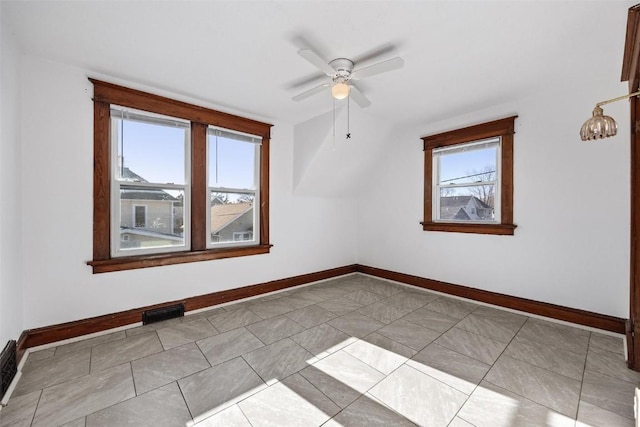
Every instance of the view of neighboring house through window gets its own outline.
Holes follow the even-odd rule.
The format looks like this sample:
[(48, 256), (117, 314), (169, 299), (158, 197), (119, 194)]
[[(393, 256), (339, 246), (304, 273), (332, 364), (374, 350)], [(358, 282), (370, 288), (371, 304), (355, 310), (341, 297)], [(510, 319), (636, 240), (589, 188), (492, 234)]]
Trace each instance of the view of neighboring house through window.
[(243, 245), (256, 243), (254, 236), (259, 236), (259, 210), (253, 207), (259, 205), (259, 159), (261, 138), (210, 126), (207, 131), (209, 215), (209, 236), (208, 247), (213, 248), (223, 246)]
[(111, 113), (112, 158), (114, 170), (112, 174), (112, 214), (116, 220), (112, 222), (113, 256), (184, 250), (188, 244), (188, 236), (186, 237), (183, 211), (185, 204), (188, 165), (187, 157), (190, 134), (190, 123), (178, 119), (112, 106)]
[(500, 137), (486, 140), (451, 146), (433, 150), (433, 177), (434, 192), (433, 217), (435, 221), (497, 222), (495, 218), (500, 218), (500, 185), (500, 163), (499, 159), (500, 147)]

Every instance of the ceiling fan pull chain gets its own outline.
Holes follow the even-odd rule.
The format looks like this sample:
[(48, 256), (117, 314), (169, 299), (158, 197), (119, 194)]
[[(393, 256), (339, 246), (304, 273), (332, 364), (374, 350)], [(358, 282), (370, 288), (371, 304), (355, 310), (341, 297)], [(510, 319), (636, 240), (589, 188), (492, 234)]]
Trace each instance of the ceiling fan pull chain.
[(336, 115), (335, 98), (332, 98), (333, 102), (333, 151), (335, 151), (335, 137), (336, 119)]
[(348, 96), (347, 99), (347, 130), (346, 139), (350, 139), (351, 138), (350, 127), (350, 96)]

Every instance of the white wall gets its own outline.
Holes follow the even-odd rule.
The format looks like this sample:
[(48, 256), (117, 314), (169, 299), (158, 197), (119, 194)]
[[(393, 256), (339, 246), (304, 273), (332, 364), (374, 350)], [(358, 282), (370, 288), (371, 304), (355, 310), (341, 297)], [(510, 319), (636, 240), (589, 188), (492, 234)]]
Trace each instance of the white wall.
[[(605, 107), (605, 113), (615, 117), (619, 125), (618, 137), (588, 144), (580, 141), (579, 130), (596, 102), (626, 93), (626, 84), (618, 83), (619, 63), (610, 65), (603, 78), (577, 73), (572, 80), (547, 84), (547, 90), (513, 104), (498, 106), (438, 123), (428, 123), (394, 129), (394, 148), (388, 150), (361, 196), (358, 208), (359, 239), (358, 243), (359, 263), (447, 282), (627, 318), (628, 314), (629, 264), (629, 110), (627, 101)], [(516, 121), (514, 165), (514, 222), (518, 225), (514, 236), (496, 236), (422, 231), (423, 152), (420, 137), (514, 115), (520, 116)]]
[(21, 259), (20, 212), (20, 159), (19, 128), (20, 116), (19, 111), (20, 99), (19, 56), (18, 49), (10, 28), (3, 14), (1, 27), (0, 66), (0, 192), (2, 199), (0, 206), (0, 346), (4, 346), (8, 340), (18, 338), (23, 328), (23, 302), (20, 272)]
[[(24, 328), (39, 327), (222, 290), (323, 270), (356, 262), (355, 223), (355, 200), (293, 196), (293, 125), (278, 122), (272, 127), (270, 205), (271, 219), (270, 236), (273, 247), (270, 254), (94, 275), (86, 264), (92, 255), (92, 196), (93, 132), (92, 87), (84, 70), (26, 55), (22, 63), (22, 113), (30, 119), (22, 125), (22, 206), (25, 261), (23, 271), (25, 311)], [(129, 83), (129, 86), (193, 102), (186, 98)], [(251, 117), (260, 120), (269, 121), (260, 117)], [(105, 80), (109, 78), (92, 74)]]

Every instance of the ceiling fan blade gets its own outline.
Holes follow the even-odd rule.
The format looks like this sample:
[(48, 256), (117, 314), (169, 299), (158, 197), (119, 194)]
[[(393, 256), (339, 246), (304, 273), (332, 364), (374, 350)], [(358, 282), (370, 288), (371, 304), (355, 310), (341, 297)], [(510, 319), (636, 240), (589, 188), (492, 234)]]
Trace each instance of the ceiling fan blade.
[(323, 91), (327, 86), (328, 88), (328, 84), (321, 84), (323, 85), (316, 86), (293, 97), (292, 98), (293, 101), (300, 101)]
[(401, 68), (404, 66), (404, 61), (401, 57), (397, 57), (384, 61), (365, 67), (356, 70), (352, 73), (351, 78), (357, 80), (366, 77), (368, 77), (386, 72)]
[(358, 104), (361, 108), (365, 108), (371, 105), (371, 103), (357, 87), (353, 85), (350, 85), (350, 98)]
[(328, 61), (326, 61), (311, 49), (300, 49), (297, 53), (321, 71), (329, 76), (333, 76), (335, 74), (335, 70), (328, 64)]

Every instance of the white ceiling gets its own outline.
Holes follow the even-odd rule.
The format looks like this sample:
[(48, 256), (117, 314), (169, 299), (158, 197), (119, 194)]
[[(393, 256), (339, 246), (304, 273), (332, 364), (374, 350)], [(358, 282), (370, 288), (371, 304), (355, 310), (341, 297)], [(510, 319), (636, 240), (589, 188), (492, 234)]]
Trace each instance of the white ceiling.
[(592, 74), (594, 79), (619, 79), (626, 14), (633, 1), (394, 1), (277, 1), (273, 2), (221, 1), (83, 1), (2, 1), (2, 12), (24, 52), (82, 67), (93, 72), (202, 100), (263, 119), (299, 123), (332, 109), (328, 92), (297, 103), (290, 97), (314, 84), (292, 89), (291, 84), (318, 74), (311, 65), (295, 53), (301, 47), (312, 47), (329, 60), (336, 57), (359, 58), (374, 50), (387, 51), (375, 61), (401, 55), (405, 60), (405, 68), (361, 81), (360, 87), (374, 104), (365, 112), (395, 124), (430, 122), (522, 98), (542, 88), (570, 79), (575, 73)]

